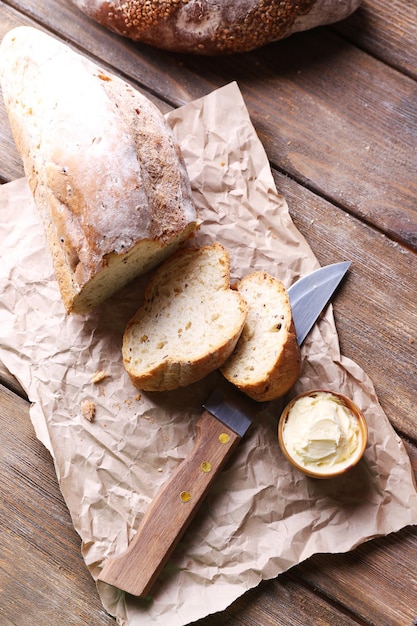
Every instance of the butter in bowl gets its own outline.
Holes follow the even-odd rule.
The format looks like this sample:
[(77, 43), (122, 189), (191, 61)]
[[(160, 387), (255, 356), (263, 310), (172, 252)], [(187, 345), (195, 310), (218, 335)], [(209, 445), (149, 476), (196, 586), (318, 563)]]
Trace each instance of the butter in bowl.
[(357, 464), (363, 455), (367, 444), (368, 432), (366, 420), (359, 408), (348, 398), (341, 394), (324, 390), (311, 390), (296, 397), (286, 406), (280, 417), (278, 431), (279, 443), (284, 454), (291, 464), (309, 476), (319, 478), (330, 478), (342, 474)]

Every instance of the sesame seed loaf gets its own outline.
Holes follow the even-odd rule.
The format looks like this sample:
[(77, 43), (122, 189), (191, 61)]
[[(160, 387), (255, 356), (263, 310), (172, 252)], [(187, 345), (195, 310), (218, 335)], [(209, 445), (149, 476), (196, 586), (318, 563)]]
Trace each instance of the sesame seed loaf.
[(230, 288), (229, 280), (230, 268), (229, 254), (222, 245), (215, 243), (210, 246), (181, 250), (157, 268), (146, 290), (144, 303), (127, 325), (124, 334), (122, 351), (124, 365), (135, 387), (147, 391), (164, 391), (186, 386), (199, 380), (222, 365), (232, 352), (241, 333), (247, 315), (247, 306), (242, 294)]
[(24, 165), (25, 173), (43, 222), (65, 308), (68, 313), (85, 313), (133, 279), (161, 262), (193, 234), (198, 224), (188, 176), (179, 147), (162, 113), (145, 97), (125, 82), (103, 70), (55, 39), (33, 28), (19, 27), (5, 35), (0, 48), (0, 80), (12, 131)]
[(220, 369), (225, 377), (247, 395), (258, 401), (267, 401), (282, 397), (293, 385), (300, 375), (300, 349), (298, 344), (288, 295), (282, 283), (265, 272), (258, 271), (250, 274), (242, 279), (237, 288), (248, 303), (248, 312), (246, 322), (234, 352)]
[(82, 11), (102, 25), (119, 34), (163, 49), (180, 52), (187, 52), (210, 55), (225, 54), (248, 51), (288, 36), (295, 32), (338, 21), (346, 17), (356, 9), (361, 0), (221, 0), (129, 0), (72, 0)]

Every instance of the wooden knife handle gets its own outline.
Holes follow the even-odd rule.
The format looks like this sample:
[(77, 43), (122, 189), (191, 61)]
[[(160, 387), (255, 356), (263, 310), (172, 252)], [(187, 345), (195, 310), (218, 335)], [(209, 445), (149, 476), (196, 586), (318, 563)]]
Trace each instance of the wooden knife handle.
[(195, 445), (190, 455), (182, 461), (172, 476), (162, 487), (150, 505), (135, 536), (124, 553), (106, 562), (98, 579), (136, 596), (146, 596), (185, 530), (194, 516), (212, 484), (220, 472), (241, 437), (227, 427), (206, 410), (196, 424), (196, 436)]

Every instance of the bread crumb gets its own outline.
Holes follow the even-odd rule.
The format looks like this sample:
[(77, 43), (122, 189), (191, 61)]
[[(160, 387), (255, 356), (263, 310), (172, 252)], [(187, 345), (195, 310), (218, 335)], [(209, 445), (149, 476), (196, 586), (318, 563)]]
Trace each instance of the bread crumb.
[(81, 413), (84, 418), (91, 422), (95, 420), (94, 419), (96, 414), (96, 406), (94, 402), (90, 400), (83, 400), (81, 403)]
[(91, 382), (94, 384), (96, 384), (100, 382), (105, 378), (109, 376), (109, 373), (103, 370), (100, 370), (96, 372), (95, 373), (91, 378)]

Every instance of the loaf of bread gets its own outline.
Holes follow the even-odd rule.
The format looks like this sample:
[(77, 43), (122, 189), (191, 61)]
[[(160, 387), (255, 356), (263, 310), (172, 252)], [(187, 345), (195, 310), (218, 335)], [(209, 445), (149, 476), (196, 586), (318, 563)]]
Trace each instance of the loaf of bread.
[(148, 391), (164, 391), (186, 386), (199, 380), (222, 365), (232, 352), (243, 328), (247, 313), (247, 306), (243, 296), (237, 291), (230, 288), (229, 280), (230, 268), (229, 254), (222, 245), (215, 243), (208, 246), (181, 250), (156, 269), (146, 290), (144, 303), (127, 325), (124, 335), (122, 348), (124, 365), (134, 385), (140, 389)]
[(244, 327), (234, 352), (221, 368), (223, 375), (243, 392), (257, 401), (268, 401), (281, 397), (293, 386), (300, 374), (300, 349), (298, 344), (288, 295), (282, 283), (265, 272), (253, 272), (241, 280), (237, 287), (248, 304), (248, 313)]
[(194, 233), (198, 222), (191, 194), (191, 186), (180, 149), (163, 115), (150, 101), (122, 80), (97, 66), (55, 39), (31, 27), (18, 27), (5, 35), (0, 48), (0, 81), (13, 135), (24, 164), (25, 173), (44, 224), (48, 243), (51, 249), (56, 275), (67, 312), (82, 313), (90, 310), (134, 278), (160, 263)]
[(167, 50), (210, 55), (226, 54), (248, 51), (288, 36), (296, 32), (342, 20), (358, 7), (361, 0), (173, 0), (82, 0), (72, 0), (82, 11), (108, 29), (134, 40)]

